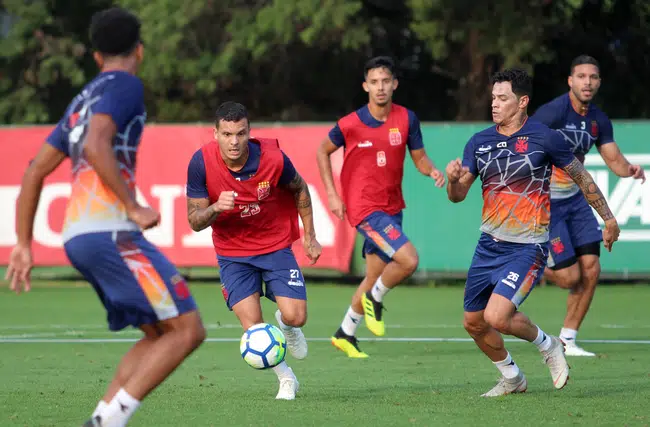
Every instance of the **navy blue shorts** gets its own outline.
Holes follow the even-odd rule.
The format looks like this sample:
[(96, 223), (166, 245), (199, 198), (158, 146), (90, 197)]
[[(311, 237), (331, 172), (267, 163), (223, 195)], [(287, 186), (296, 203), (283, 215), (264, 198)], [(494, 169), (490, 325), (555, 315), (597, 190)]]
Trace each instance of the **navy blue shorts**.
[(474, 312), (484, 310), (488, 303), (489, 299), (493, 293), (499, 294), (510, 300), (518, 309), (542, 277), (548, 255), (546, 244), (524, 244), (498, 241), (484, 232), (480, 238), (472, 260), (465, 287), (464, 308), (465, 312)]
[[(304, 278), (290, 247), (270, 253), (247, 257), (226, 257), (218, 256), (222, 286), (222, 292), (227, 306), (231, 311), (233, 306), (242, 300), (256, 293), (266, 297), (275, 302), (275, 297), (278, 296), (302, 300), (307, 298)], [(261, 286), (265, 283), (265, 289)]]
[[(553, 269), (559, 269), (568, 267), (576, 263), (582, 247), (590, 245), (595, 246), (599, 249), (602, 238), (602, 230), (588, 203), (581, 192), (571, 197), (565, 199), (551, 200), (551, 221), (549, 238), (550, 242), (550, 254), (548, 262), (548, 266)], [(591, 250), (587, 253), (599, 254), (599, 250)]]
[(64, 244), (65, 251), (71, 263), (93, 287), (107, 311), (107, 318), (110, 329), (115, 331), (123, 329), (128, 326), (138, 327), (142, 325), (151, 325), (196, 310), (196, 305), (183, 278), (176, 269), (158, 249), (145, 239), (141, 232), (122, 231), (90, 233), (74, 237)]
[(408, 237), (402, 232), (402, 212), (392, 216), (379, 211), (371, 214), (364, 219), (356, 228), (365, 238), (363, 246), (363, 253), (364, 259), (366, 254), (376, 254), (386, 263), (390, 262), (394, 254), (404, 245), (409, 242)]

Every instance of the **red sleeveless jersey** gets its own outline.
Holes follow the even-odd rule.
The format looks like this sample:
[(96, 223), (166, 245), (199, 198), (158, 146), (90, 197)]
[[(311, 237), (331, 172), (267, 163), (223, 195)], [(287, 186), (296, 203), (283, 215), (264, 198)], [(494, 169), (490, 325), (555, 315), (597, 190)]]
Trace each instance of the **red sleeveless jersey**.
[(363, 123), (355, 111), (339, 120), (338, 125), (345, 139), (345, 155), (340, 179), (349, 222), (352, 226), (356, 226), (366, 217), (374, 212), (381, 211), (393, 216), (405, 208), (402, 192), (402, 183), (404, 163), (409, 128), (408, 109), (393, 103), (386, 122), (378, 128), (372, 128)]
[(254, 176), (244, 181), (238, 181), (231, 174), (221, 156), (218, 144), (215, 140), (203, 146), (202, 151), (206, 172), (206, 181), (210, 203), (215, 203), (222, 191), (233, 191), (237, 193), (234, 210), (220, 213), (212, 225), (213, 243), (217, 254), (223, 256), (251, 256), (269, 253), (288, 247), (299, 238), (298, 214), (293, 194), (288, 190), (278, 186), (284, 163), (282, 152), (276, 139), (266, 139), (260, 138), (249, 140), (261, 146), (260, 165)]

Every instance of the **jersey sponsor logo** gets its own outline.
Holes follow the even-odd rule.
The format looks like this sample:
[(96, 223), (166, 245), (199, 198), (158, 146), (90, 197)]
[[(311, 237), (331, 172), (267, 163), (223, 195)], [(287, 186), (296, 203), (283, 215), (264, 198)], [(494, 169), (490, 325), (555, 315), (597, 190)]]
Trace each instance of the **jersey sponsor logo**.
[(402, 137), (399, 128), (390, 128), (389, 131), (389, 139), (390, 145), (394, 146), (398, 146), (402, 144)]
[(518, 153), (526, 153), (528, 150), (528, 137), (518, 137), (516, 142), (515, 145), (515, 151)]
[(370, 141), (367, 140), (363, 142), (357, 144), (358, 147), (363, 148), (372, 147), (373, 145), (374, 144)]
[(564, 252), (565, 248), (564, 244), (562, 242), (560, 237), (558, 237), (551, 240), (551, 248), (555, 254), (560, 254)]
[(478, 148), (478, 151), (482, 153), (485, 152), (489, 151), (493, 148), (491, 147), (493, 146), (489, 145), (485, 147), (482, 146)]
[(377, 164), (379, 167), (383, 167), (386, 166), (386, 156), (384, 151), (381, 151), (377, 152)]
[(262, 200), (268, 197), (270, 194), (271, 189), (269, 181), (263, 181), (258, 184), (257, 191), (258, 200)]
[(497, 144), (497, 148), (507, 148), (507, 143), (506, 141), (502, 141)]

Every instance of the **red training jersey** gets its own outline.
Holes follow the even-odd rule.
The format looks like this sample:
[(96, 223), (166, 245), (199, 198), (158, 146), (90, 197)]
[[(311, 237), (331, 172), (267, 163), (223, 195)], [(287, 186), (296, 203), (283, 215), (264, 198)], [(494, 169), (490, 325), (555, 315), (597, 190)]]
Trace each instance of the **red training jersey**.
[(257, 138), (250, 141), (261, 145), (260, 165), (254, 176), (244, 181), (238, 181), (233, 177), (221, 156), (218, 144), (215, 140), (203, 146), (202, 151), (205, 164), (206, 180), (210, 203), (216, 203), (222, 191), (233, 191), (237, 194), (235, 198), (235, 206), (233, 210), (220, 213), (212, 225), (215, 252), (222, 256), (251, 256), (269, 253), (288, 247), (299, 238), (298, 214), (293, 193), (277, 185), (282, 173), (284, 164), (282, 152), (276, 139)]
[(372, 128), (364, 124), (355, 111), (339, 120), (338, 125), (345, 139), (345, 155), (340, 179), (349, 222), (352, 226), (356, 226), (366, 217), (374, 212), (381, 211), (393, 216), (405, 208), (402, 190), (402, 184), (406, 144), (409, 132), (409, 124), (408, 109), (393, 103), (385, 124), (377, 128)]

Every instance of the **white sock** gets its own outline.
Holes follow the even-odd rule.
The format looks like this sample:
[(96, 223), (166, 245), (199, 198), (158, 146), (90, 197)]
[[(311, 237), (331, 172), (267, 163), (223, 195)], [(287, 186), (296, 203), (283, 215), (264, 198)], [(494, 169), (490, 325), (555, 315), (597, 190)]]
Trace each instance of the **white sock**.
[(560, 338), (564, 341), (575, 341), (577, 336), (578, 331), (573, 329), (566, 328), (562, 328), (560, 334)]
[(286, 331), (292, 330), (294, 328), (291, 326), (289, 326), (283, 323), (282, 318), (282, 316), (280, 310), (277, 310), (275, 314), (276, 320), (281, 330)]
[(347, 311), (341, 324), (341, 328), (343, 332), (347, 335), (351, 336), (355, 336), (358, 327), (363, 317), (363, 314), (356, 313), (350, 305)]
[(92, 418), (93, 418), (101, 413), (102, 410), (109, 404), (104, 401), (105, 400), (100, 400), (95, 410), (92, 414)]
[(294, 376), (293, 372), (289, 366), (287, 364), (285, 360), (278, 365), (272, 368), (275, 372), (279, 380), (283, 379), (284, 378), (293, 378)]
[(516, 364), (511, 357), (509, 351), (505, 360), (497, 362), (493, 362), (495, 365), (506, 379), (512, 379), (518, 376), (520, 372), (519, 368)]
[(551, 337), (546, 334), (537, 326), (538, 332), (537, 338), (532, 342), (537, 346), (540, 351), (546, 351), (551, 347), (552, 341)]
[(125, 427), (131, 417), (140, 406), (140, 402), (122, 388), (116, 393), (116, 394), (109, 404), (100, 412), (101, 422), (103, 427)]
[(379, 277), (375, 283), (371, 291), (372, 296), (374, 300), (378, 302), (382, 302), (384, 295), (390, 291), (390, 288), (387, 288), (383, 283), (381, 277)]

